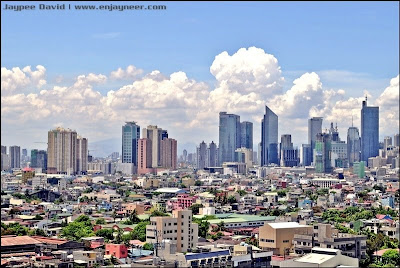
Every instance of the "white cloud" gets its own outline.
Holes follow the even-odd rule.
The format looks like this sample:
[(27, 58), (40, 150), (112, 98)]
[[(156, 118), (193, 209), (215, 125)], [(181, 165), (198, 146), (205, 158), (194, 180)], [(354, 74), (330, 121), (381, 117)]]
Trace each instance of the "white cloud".
[[(216, 56), (209, 71), (217, 78), (215, 88), (210, 88), (206, 83), (188, 78), (185, 72), (177, 71), (168, 76), (156, 70), (144, 75), (142, 70), (131, 65), (124, 69), (120, 68), (109, 75), (110, 79), (133, 79), (133, 83), (117, 88), (111, 88), (104, 96), (95, 89), (97, 85), (110, 82), (106, 75), (91, 73), (79, 76), (69, 85), (46, 87), (35, 94), (32, 87), (39, 88), (43, 82), (46, 68), (39, 66), (33, 72), (30, 67), (6, 69), (2, 67), (2, 94), (1, 99), (2, 129), (8, 129), (1, 134), (12, 140), (14, 131), (22, 122), (26, 129), (40, 129), (42, 136), (46, 136), (47, 131), (56, 124), (75, 129), (82, 135), (87, 137), (92, 141), (120, 136), (121, 125), (127, 120), (137, 121), (143, 128), (152, 123), (169, 130), (170, 135), (181, 143), (192, 142), (199, 142), (204, 139), (218, 141), (218, 113), (224, 111), (240, 115), (242, 120), (251, 120), (254, 125), (255, 145), (260, 139), (260, 124), (266, 104), (279, 115), (279, 134), (292, 134), (293, 140), (298, 143), (306, 141), (307, 119), (311, 116), (323, 116), (325, 125), (332, 121), (338, 123), (339, 130), (346, 132), (353, 115), (354, 125), (359, 126), (360, 109), (364, 94), (348, 97), (348, 90), (324, 88), (319, 74), (312, 72), (302, 74), (286, 92), (282, 92), (283, 78), (276, 58), (260, 49), (252, 47), (248, 49), (242, 48), (232, 55), (223, 52)], [(398, 126), (398, 97), (399, 77), (397, 76), (375, 102), (381, 106), (381, 116), (385, 116), (385, 120), (381, 120), (381, 133), (393, 133), (393, 126)], [(5, 88), (8, 94), (3, 94), (3, 84)], [(341, 137), (345, 140), (345, 134), (341, 133)], [(29, 89), (30, 93), (22, 91)]]
[(41, 88), (42, 86), (46, 84), (45, 76), (46, 74), (46, 68), (40, 65), (36, 65), (36, 70), (32, 71), (31, 66), (27, 66), (22, 69), (22, 71), (19, 67), (15, 67), (9, 70), (5, 67), (1, 67), (1, 91), (2, 95), (6, 95), (18, 93), (23, 92), (31, 87)]
[(116, 71), (112, 71), (110, 75), (110, 78), (113, 79), (127, 79), (125, 80), (131, 79), (135, 79), (143, 73), (143, 70), (141, 69), (136, 68), (134, 65), (129, 65), (125, 70), (121, 68), (118, 68)]

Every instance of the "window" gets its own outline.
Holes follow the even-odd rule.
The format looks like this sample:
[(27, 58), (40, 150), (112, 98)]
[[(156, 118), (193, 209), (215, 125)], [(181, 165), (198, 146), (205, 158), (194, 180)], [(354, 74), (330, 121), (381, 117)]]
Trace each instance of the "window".
[(182, 215), (181, 217), (183, 220), (184, 216), (184, 215)]
[(283, 243), (289, 243), (289, 240), (283, 240)]
[(265, 242), (272, 243), (276, 242), (275, 241), (270, 239), (265, 239)]
[(168, 226), (171, 226), (171, 223), (168, 223)]
[(316, 231), (318, 229), (318, 225), (314, 225), (313, 229), (314, 228)]

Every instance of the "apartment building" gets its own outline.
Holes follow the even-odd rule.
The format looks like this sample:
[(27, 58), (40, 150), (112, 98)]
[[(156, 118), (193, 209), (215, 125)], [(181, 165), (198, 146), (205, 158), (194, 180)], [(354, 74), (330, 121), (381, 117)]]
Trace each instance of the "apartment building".
[(305, 225), (301, 225), (296, 222), (277, 222), (275, 223), (267, 223), (259, 228), (259, 246), (262, 250), (267, 251), (273, 251), (273, 254), (278, 255), (284, 255), (289, 253), (293, 248), (293, 239), (296, 234), (308, 234), (312, 235), (313, 231), (312, 226)]
[(295, 234), (293, 240), (295, 252), (302, 254), (303, 253), (310, 253), (312, 248), (315, 247), (337, 249), (341, 250), (342, 254), (343, 255), (356, 258), (364, 258), (366, 255), (366, 244), (367, 236), (359, 235), (355, 235), (344, 233), (339, 233), (332, 225), (328, 224), (317, 224), (312, 227), (313, 229), (312, 234)]
[(171, 242), (176, 244), (177, 252), (187, 252), (196, 247), (198, 240), (198, 225), (192, 222), (192, 210), (174, 210), (172, 213), (172, 217), (150, 217), (150, 224), (146, 228), (146, 242), (154, 244), (155, 243), (161, 243), (162, 240), (170, 240)]

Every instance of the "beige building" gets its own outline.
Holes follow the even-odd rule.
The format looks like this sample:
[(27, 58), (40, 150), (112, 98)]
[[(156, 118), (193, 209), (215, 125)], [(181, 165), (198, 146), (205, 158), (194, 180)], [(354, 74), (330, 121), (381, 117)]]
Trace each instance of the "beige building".
[(48, 132), (47, 166), (49, 174), (53, 173), (70, 174), (74, 174), (80, 172), (86, 172), (87, 170), (88, 141), (84, 138), (78, 136), (76, 131), (70, 129), (66, 129), (59, 127), (55, 129)]
[(162, 240), (169, 240), (176, 245), (176, 252), (187, 252), (188, 250), (196, 247), (198, 242), (198, 225), (192, 222), (192, 210), (175, 210), (172, 217), (150, 217), (150, 224), (146, 226), (146, 242), (152, 244), (157, 243), (161, 243)]
[(131, 214), (135, 210), (137, 215), (138, 215), (144, 214), (145, 208), (145, 207), (143, 203), (123, 203), (122, 206), (122, 210), (125, 210), (127, 214)]
[(160, 154), (161, 154), (160, 158), (161, 166), (168, 169), (176, 170), (177, 164), (177, 142), (175, 139), (165, 138), (164, 139), (160, 141)]
[(143, 188), (144, 189), (150, 189), (159, 188), (160, 186), (160, 179), (154, 178), (142, 177), (144, 178), (140, 178), (134, 181), (135, 184)]
[(293, 240), (295, 234), (312, 234), (313, 231), (312, 226), (302, 225), (296, 222), (279, 222), (275, 223), (267, 223), (259, 228), (259, 246), (262, 250), (271, 251), (276, 255), (284, 255), (293, 249)]

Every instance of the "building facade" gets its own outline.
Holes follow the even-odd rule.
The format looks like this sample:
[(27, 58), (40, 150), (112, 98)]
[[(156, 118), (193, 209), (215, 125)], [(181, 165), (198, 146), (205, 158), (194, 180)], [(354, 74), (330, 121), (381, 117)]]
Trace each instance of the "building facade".
[(177, 141), (174, 139), (169, 138), (165, 138), (161, 140), (160, 144), (161, 162), (161, 167), (169, 169), (176, 170), (177, 166)]
[(244, 147), (253, 150), (253, 123), (246, 121), (240, 123), (241, 133), (241, 147)]
[(310, 156), (311, 162), (314, 162), (314, 156), (313, 151), (315, 148), (315, 144), (317, 137), (316, 135), (320, 133), (322, 133), (322, 124), (323, 118), (321, 117), (312, 117), (308, 122), (308, 144), (310, 144), (311, 148)]
[(379, 155), (379, 107), (367, 107), (367, 98), (362, 102), (361, 117), (361, 161), (368, 162), (368, 158), (375, 157)]
[(44, 150), (33, 149), (32, 151), (31, 149), (31, 167), (34, 168), (41, 168), (43, 173), (44, 172), (47, 170), (47, 152)]
[(131, 121), (133, 122), (126, 122), (126, 123), (122, 128), (122, 163), (132, 163), (136, 166), (137, 166), (138, 160), (138, 141), (140, 138), (140, 128), (141, 127), (136, 124), (136, 122)]
[(351, 127), (348, 129), (347, 136), (347, 154), (348, 158), (349, 166), (353, 166), (354, 162), (359, 162), (360, 160), (360, 155), (361, 145), (359, 131), (357, 127)]
[(225, 112), (220, 112), (219, 115), (219, 163), (221, 164), (224, 162), (230, 162), (234, 161), (235, 155), (235, 150), (240, 147), (241, 141), (240, 116), (233, 114), (228, 114)]
[(21, 166), (21, 151), (20, 146), (10, 146), (9, 149), (10, 161), (10, 165), (11, 169), (16, 168), (20, 168)]
[(266, 111), (264, 116), (262, 120), (261, 131), (261, 166), (265, 166), (271, 164), (279, 164), (278, 155), (278, 116), (266, 105)]

